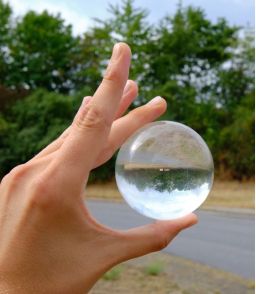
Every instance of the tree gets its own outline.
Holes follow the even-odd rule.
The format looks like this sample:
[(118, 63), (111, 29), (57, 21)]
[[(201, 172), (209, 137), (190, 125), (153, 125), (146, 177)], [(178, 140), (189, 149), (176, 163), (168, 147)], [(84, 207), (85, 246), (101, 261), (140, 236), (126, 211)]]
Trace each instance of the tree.
[[(101, 71), (105, 68), (106, 62), (110, 55), (113, 45), (117, 42), (124, 42), (128, 43), (133, 53), (130, 74), (130, 78), (137, 80), (139, 82), (143, 80), (143, 77), (147, 71), (150, 55), (148, 51), (148, 46), (151, 41), (152, 33), (152, 27), (146, 20), (148, 13), (145, 9), (137, 8), (134, 5), (134, 0), (123, 0), (121, 5), (109, 5), (109, 11), (111, 16), (106, 20), (95, 19), (97, 24), (89, 32), (85, 33), (83, 41), (84, 54), (87, 56), (89, 50), (90, 59), (95, 61), (97, 66)], [(144, 88), (142, 83), (141, 88), (141, 92), (143, 92)]]
[[(69, 96), (53, 92), (48, 92), (44, 89), (40, 89), (23, 99), (18, 101), (5, 112), (5, 116), (0, 113), (0, 178), (17, 165), (27, 161), (58, 137), (71, 123), (76, 112), (82, 100), (82, 93), (85, 94), (88, 89), (85, 89), (78, 93)], [(114, 158), (102, 167), (96, 169), (91, 173), (90, 180), (108, 180), (113, 176), (115, 163)]]
[(217, 84), (216, 99), (220, 105), (225, 114), (225, 120), (223, 127), (220, 131), (220, 144), (219, 161), (224, 170), (229, 170), (232, 176), (241, 180), (242, 179), (250, 177), (254, 174), (254, 163), (255, 159), (254, 150), (255, 143), (254, 132), (255, 118), (254, 114), (255, 104), (254, 100), (255, 96), (255, 88), (254, 79), (255, 75), (254, 68), (254, 34), (249, 31), (245, 32), (245, 37), (239, 41), (237, 49), (234, 53), (232, 58), (228, 67), (223, 69), (219, 73), (219, 80)]
[(54, 16), (45, 11), (39, 14), (35, 12), (30, 11), (21, 19), (17, 23), (12, 36), (12, 41), (9, 48), (10, 50), (11, 66), (10, 71), (5, 80), (4, 83), (10, 87), (19, 88), (26, 88), (31, 90), (36, 89), (41, 87), (50, 90), (62, 92), (67, 92), (74, 88), (73, 72), (76, 70), (75, 57), (78, 46), (78, 38), (73, 37), (72, 32), (72, 26), (64, 24), (64, 20), (59, 15)]
[(4, 118), (0, 119), (0, 134), (1, 138), (0, 159), (0, 173), (3, 175), (16, 165), (26, 161), (32, 157), (44, 147), (56, 138), (69, 124), (71, 122), (76, 109), (74, 109), (74, 98), (55, 93), (48, 93), (44, 90), (39, 90), (31, 95), (23, 99), (18, 101), (9, 109)]
[(0, 85), (4, 80), (8, 72), (8, 62), (9, 64), (8, 55), (8, 45), (10, 41), (11, 23), (10, 21), (12, 12), (11, 8), (8, 3), (6, 4), (1, 0), (0, 1)]
[(244, 37), (237, 41), (236, 47), (233, 48), (232, 57), (229, 59), (227, 64), (219, 68), (217, 75), (218, 80), (215, 86), (215, 99), (218, 104), (228, 112), (230, 112), (229, 115), (233, 112), (234, 107), (241, 103), (244, 97), (251, 93), (254, 89), (254, 74), (255, 76), (254, 67), (254, 32), (248, 30), (244, 30)]
[[(217, 67), (230, 58), (231, 54), (229, 53), (228, 49), (233, 46), (237, 39), (236, 33), (238, 28), (229, 26), (225, 20), (221, 19), (215, 24), (208, 20), (202, 10), (198, 8), (189, 7), (185, 8), (179, 6), (177, 11), (174, 16), (166, 16), (161, 22), (155, 33), (155, 41), (151, 50), (150, 74), (146, 77), (150, 82), (152, 88), (158, 87), (171, 80), (175, 80), (179, 82), (180, 86), (185, 86), (189, 84), (192, 86), (198, 86), (194, 83), (199, 79), (206, 76)], [(207, 85), (207, 81), (200, 80)]]
[(91, 93), (95, 91), (101, 79), (102, 73), (106, 65), (106, 61), (109, 56), (106, 52), (111, 51), (110, 44), (109, 46), (110, 38), (110, 32), (111, 30), (107, 27), (93, 27), (87, 32), (85, 32), (83, 37), (80, 43), (80, 49), (79, 53), (78, 60), (79, 67), (76, 73), (76, 78), (78, 82), (78, 85), (85, 86), (91, 89)]

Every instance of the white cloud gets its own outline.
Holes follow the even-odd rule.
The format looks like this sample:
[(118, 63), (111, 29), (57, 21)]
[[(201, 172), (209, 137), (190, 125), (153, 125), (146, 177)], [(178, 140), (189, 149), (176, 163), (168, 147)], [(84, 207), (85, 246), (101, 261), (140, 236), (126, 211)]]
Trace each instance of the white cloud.
[[(3, 0), (5, 1), (9, 1), (14, 11), (15, 15), (21, 15), (31, 9), (40, 12), (46, 9), (50, 12), (55, 14), (59, 12), (66, 21), (67, 23), (71, 23), (75, 34), (81, 34), (94, 24), (94, 21), (89, 17), (96, 17), (100, 19), (106, 19), (109, 15), (107, 11), (108, 3), (121, 3), (121, 0), (94, 0), (90, 1), (80, 0), (74, 0), (70, 1), (66, 0), (15, 0)], [(208, 18), (215, 22), (220, 17), (224, 17), (233, 25), (237, 25), (246, 26), (248, 23), (253, 26), (255, 17), (254, 16), (254, 1), (248, 0), (217, 0), (213, 1), (201, 0), (183, 0), (183, 6), (191, 5), (202, 7), (205, 11)], [(147, 8), (150, 12), (148, 20), (153, 23), (158, 21), (167, 13), (173, 14), (176, 10), (178, 1), (162, 0), (160, 7), (158, 1), (152, 0), (138, 0), (134, 3), (136, 7), (140, 7)]]
[(67, 24), (72, 24), (74, 34), (77, 35), (84, 33), (90, 26), (92, 22), (89, 17), (83, 15), (79, 12), (69, 7), (67, 3), (60, 2), (55, 4), (49, 0), (47, 1), (39, 0), (35, 1), (29, 0), (25, 1), (15, 0), (8, 0), (13, 10), (15, 16), (20, 16), (25, 14), (29, 10), (33, 10), (37, 12), (41, 12), (44, 10), (48, 10), (50, 13), (55, 14), (60, 13), (65, 20)]

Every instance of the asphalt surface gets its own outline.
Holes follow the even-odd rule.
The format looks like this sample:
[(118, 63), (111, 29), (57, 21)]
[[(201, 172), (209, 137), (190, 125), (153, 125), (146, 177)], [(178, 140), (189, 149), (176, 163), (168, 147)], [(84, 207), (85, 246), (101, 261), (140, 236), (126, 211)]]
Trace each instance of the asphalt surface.
[[(244, 214), (225, 212), (201, 211), (196, 212), (199, 218), (199, 223), (195, 226), (181, 233), (164, 251), (171, 254), (184, 257), (209, 266), (221, 269), (225, 271), (230, 272), (249, 279), (254, 278), (254, 226), (255, 226), (253, 214)], [(98, 201), (88, 201), (87, 204), (93, 216), (102, 223), (113, 228), (126, 229), (134, 227), (152, 222), (152, 220), (142, 216), (135, 212), (127, 205), (123, 203), (118, 203)]]

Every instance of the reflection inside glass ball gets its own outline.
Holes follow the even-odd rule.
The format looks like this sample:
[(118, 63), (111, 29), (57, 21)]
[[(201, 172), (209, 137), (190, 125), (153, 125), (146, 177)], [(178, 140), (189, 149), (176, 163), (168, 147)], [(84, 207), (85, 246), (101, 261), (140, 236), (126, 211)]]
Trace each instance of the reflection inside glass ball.
[(206, 199), (212, 186), (214, 170), (212, 156), (206, 144), (200, 136), (192, 129), (182, 124), (169, 121), (161, 121), (148, 124), (132, 135), (122, 146), (118, 154), (116, 162), (116, 178), (118, 189), (130, 206), (143, 215), (156, 219), (175, 219), (186, 215), (198, 208)]

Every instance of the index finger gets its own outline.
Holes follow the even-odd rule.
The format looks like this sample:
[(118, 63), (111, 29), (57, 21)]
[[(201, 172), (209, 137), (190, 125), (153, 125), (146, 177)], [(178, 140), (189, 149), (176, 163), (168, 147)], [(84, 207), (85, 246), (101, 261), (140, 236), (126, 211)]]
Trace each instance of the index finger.
[(96, 105), (100, 105), (104, 110), (106, 116), (109, 120), (113, 121), (114, 117), (119, 105), (120, 100), (122, 96), (124, 88), (128, 79), (131, 55), (131, 51), (128, 45), (124, 43), (117, 43), (113, 49), (113, 53), (106, 71), (102, 81), (100, 85), (96, 91), (93, 97), (92, 102)]
[[(129, 46), (123, 43), (117, 43), (114, 47), (112, 56), (103, 79), (101, 83), (90, 102), (84, 105), (82, 104), (72, 124), (68, 138), (58, 151), (60, 151), (56, 160), (57, 164), (61, 165), (61, 173), (68, 176), (68, 183), (73, 177), (76, 182), (78, 181), (82, 184), (88, 175), (101, 150), (106, 143), (110, 128), (115, 116), (126, 83), (128, 78), (131, 52)], [(61, 176), (63, 181), (63, 174)]]

